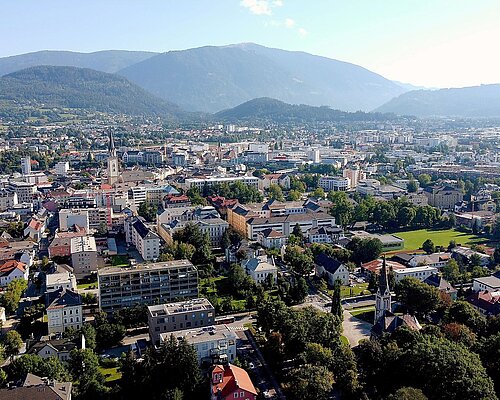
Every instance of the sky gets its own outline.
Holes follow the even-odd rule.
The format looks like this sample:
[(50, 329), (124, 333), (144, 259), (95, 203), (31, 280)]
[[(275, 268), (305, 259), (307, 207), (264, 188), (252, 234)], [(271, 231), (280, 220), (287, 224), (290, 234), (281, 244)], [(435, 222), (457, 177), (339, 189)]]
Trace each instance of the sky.
[(289, 50), (299, 50), (357, 64), (391, 79), (425, 87), (459, 87), (500, 82), (500, 0), (70, 0), (0, 0), (0, 57), (41, 50), (66, 50), (87, 52), (112, 49), (155, 51), (159, 52), (211, 45), (223, 45), (248, 42)]

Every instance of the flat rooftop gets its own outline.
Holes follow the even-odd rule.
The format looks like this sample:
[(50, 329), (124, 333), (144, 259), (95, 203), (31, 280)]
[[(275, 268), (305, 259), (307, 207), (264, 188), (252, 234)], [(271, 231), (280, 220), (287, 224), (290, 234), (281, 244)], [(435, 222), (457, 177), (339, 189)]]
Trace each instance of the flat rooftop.
[(213, 310), (213, 306), (208, 299), (204, 298), (199, 298), (197, 299), (193, 299), (180, 302), (171, 303), (149, 306), (148, 307), (148, 312), (152, 317), (174, 315), (189, 312), (207, 310)]
[(124, 267), (108, 267), (102, 268), (98, 270), (98, 276), (117, 274), (127, 274), (135, 272), (143, 272), (179, 268), (191, 268), (196, 270), (196, 268), (189, 260), (183, 259), (185, 260), (178, 260), (163, 262), (153, 263), (137, 264), (136, 266)]
[(194, 344), (201, 343), (218, 340), (237, 340), (237, 335), (226, 326), (228, 325), (215, 325), (211, 326), (194, 329), (188, 329), (180, 331), (172, 332), (165, 332), (160, 335), (160, 342), (163, 342), (167, 340), (172, 333), (177, 339), (183, 338), (190, 344)]

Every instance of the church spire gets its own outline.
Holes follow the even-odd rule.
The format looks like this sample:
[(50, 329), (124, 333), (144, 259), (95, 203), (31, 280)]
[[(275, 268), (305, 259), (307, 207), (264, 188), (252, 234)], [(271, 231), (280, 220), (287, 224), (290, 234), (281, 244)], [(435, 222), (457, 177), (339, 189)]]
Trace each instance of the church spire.
[(384, 254), (383, 259), (382, 267), (381, 269), (379, 279), (379, 289), (381, 293), (385, 293), (386, 291), (390, 291), (389, 285), (388, 274), (386, 264), (386, 258)]
[(376, 324), (381, 318), (385, 316), (386, 312), (391, 312), (391, 294), (389, 284), (388, 275), (385, 255), (382, 261), (382, 267), (380, 271), (379, 279), (379, 283), (377, 291), (375, 298), (375, 307), (374, 324)]
[(116, 151), (113, 134), (112, 129), (109, 129), (109, 135), (108, 152), (110, 156), (116, 157)]

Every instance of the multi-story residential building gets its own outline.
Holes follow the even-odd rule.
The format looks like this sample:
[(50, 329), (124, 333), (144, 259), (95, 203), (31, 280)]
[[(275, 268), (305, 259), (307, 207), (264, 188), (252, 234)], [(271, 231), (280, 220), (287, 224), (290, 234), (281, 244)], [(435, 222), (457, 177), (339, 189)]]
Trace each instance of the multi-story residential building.
[(327, 227), (323, 226), (321, 227), (313, 228), (308, 231), (307, 236), (309, 243), (327, 243), (331, 244), (334, 243), (338, 243), (339, 239), (344, 236), (343, 230), (340, 226), (332, 227)]
[(396, 283), (407, 277), (413, 277), (418, 279), (421, 281), (425, 280), (430, 276), (437, 273), (438, 269), (433, 267), (427, 266), (417, 266), (417, 267), (401, 269), (399, 270), (394, 270), (395, 279)]
[(473, 291), (475, 292), (486, 291), (492, 292), (496, 292), (500, 291), (500, 278), (494, 275), (485, 277), (478, 278), (474, 278), (473, 283)]
[(268, 228), (263, 231), (259, 232), (257, 236), (257, 240), (263, 247), (268, 248), (275, 248), (279, 249), (286, 244), (286, 238), (283, 234), (276, 231), (274, 229)]
[(35, 184), (31, 183), (24, 182), (10, 181), (7, 189), (11, 192), (17, 194), (18, 203), (33, 203), (33, 197), (37, 191), (37, 187)]
[(185, 190), (195, 187), (199, 190), (202, 191), (204, 187), (210, 187), (214, 185), (226, 183), (231, 184), (239, 181), (249, 186), (254, 186), (252, 187), (258, 188), (259, 182), (259, 178), (252, 176), (237, 176), (233, 177), (217, 177), (195, 178), (187, 178), (182, 185)]
[[(217, 325), (205, 327), (187, 329), (175, 332), (174, 336), (177, 338), (184, 338), (189, 344), (194, 346), (200, 364), (211, 365), (215, 363), (233, 362), (236, 358), (236, 347), (237, 335), (225, 325)], [(160, 336), (160, 344), (167, 341), (172, 333), (162, 333)]]
[(59, 212), (59, 227), (60, 231), (67, 231), (75, 225), (79, 226), (84, 228), (88, 233), (90, 224), (89, 223), (89, 215), (87, 209), (61, 209)]
[(303, 233), (307, 233), (312, 228), (324, 226), (331, 227), (335, 227), (335, 218), (327, 213), (321, 212), (309, 214), (295, 214), (284, 216), (264, 218), (251, 218), (246, 221), (246, 238), (253, 240), (257, 240), (259, 233), (269, 228), (273, 229), (288, 238), (297, 224), (300, 227)]
[(127, 268), (119, 268), (111, 267), (98, 269), (99, 305), (102, 310), (109, 313), (121, 308), (137, 305), (151, 305), (161, 303), (167, 303), (179, 299), (198, 297), (198, 271), (189, 260), (177, 260), (150, 264), (142, 264)]
[(61, 176), (67, 176), (68, 172), (70, 168), (70, 165), (68, 161), (61, 161), (55, 164), (55, 174)]
[(208, 234), (212, 247), (217, 248), (221, 247), (221, 241), (224, 233), (229, 226), (228, 222), (218, 218), (209, 218), (185, 221), (174, 220), (168, 224), (159, 224), (158, 231), (161, 237), (168, 243), (172, 243), (174, 233), (184, 228), (188, 224), (192, 224), (197, 225), (202, 233)]
[(347, 178), (349, 181), (349, 188), (356, 188), (360, 180), (366, 179), (366, 173), (360, 169), (358, 168), (347, 168), (343, 170), (343, 177)]
[(58, 272), (60, 273), (47, 274), (45, 281), (45, 292), (52, 292), (62, 288), (63, 289), (67, 289), (75, 291), (77, 290), (77, 285), (76, 278), (74, 274), (70, 272)]
[(82, 304), (81, 296), (77, 293), (73, 291), (61, 288), (49, 294), (49, 304), (47, 308), (48, 326), (48, 333), (51, 334), (65, 332), (68, 328), (79, 329), (83, 325)]
[(462, 202), (463, 198), (463, 194), (461, 190), (457, 188), (450, 186), (429, 186), (424, 189), (424, 193), (428, 199), (428, 204), (434, 207), (441, 209), (453, 210), (456, 203)]
[(10, 191), (6, 189), (0, 189), (0, 212), (6, 211), (7, 210), (18, 204), (18, 200), (17, 193), (15, 192)]
[(126, 239), (127, 243), (134, 245), (141, 255), (142, 258), (146, 261), (158, 260), (160, 253), (160, 238), (157, 233), (153, 232), (150, 228), (146, 226), (144, 219), (141, 217), (131, 217), (126, 219), (124, 224), (126, 235)]
[(320, 177), (318, 184), (318, 186), (322, 188), (326, 191), (346, 191), (350, 189), (350, 182), (349, 178), (345, 177), (335, 176), (328, 176), (324, 177)]
[(160, 337), (161, 333), (172, 332), (192, 328), (196, 328), (213, 325), (215, 320), (215, 310), (212, 304), (206, 298), (199, 298), (180, 302), (148, 306), (148, 320), (149, 332), (152, 343), (157, 346), (160, 342)]
[(80, 278), (90, 275), (93, 272), (97, 271), (97, 249), (95, 239), (93, 236), (82, 236), (80, 237), (75, 237), (71, 238), (70, 247), (72, 265), (75, 275)]
[(255, 400), (257, 399), (257, 392), (247, 372), (241, 368), (231, 364), (223, 364), (219, 365), (215, 365), (211, 372), (211, 400), (232, 400), (236, 399)]

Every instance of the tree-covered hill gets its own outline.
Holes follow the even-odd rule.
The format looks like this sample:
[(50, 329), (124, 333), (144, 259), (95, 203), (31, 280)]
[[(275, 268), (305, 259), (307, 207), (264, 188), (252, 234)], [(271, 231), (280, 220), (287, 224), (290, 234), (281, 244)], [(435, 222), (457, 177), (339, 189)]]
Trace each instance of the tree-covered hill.
[(0, 78), (0, 100), (3, 104), (20, 105), (31, 104), (47, 106), (83, 109), (122, 114), (174, 117), (183, 114), (182, 110), (177, 106), (154, 96), (122, 77), (89, 69), (72, 67), (50, 66), (38, 66), (29, 68), (6, 75)]
[(290, 104), (271, 98), (257, 98), (239, 105), (233, 108), (216, 113), (214, 119), (224, 122), (242, 122), (259, 121), (279, 123), (308, 123), (338, 121), (380, 121), (390, 119), (394, 115), (375, 113), (367, 113), (359, 111), (353, 113), (336, 110), (326, 106), (317, 107), (305, 105), (298, 105)]

